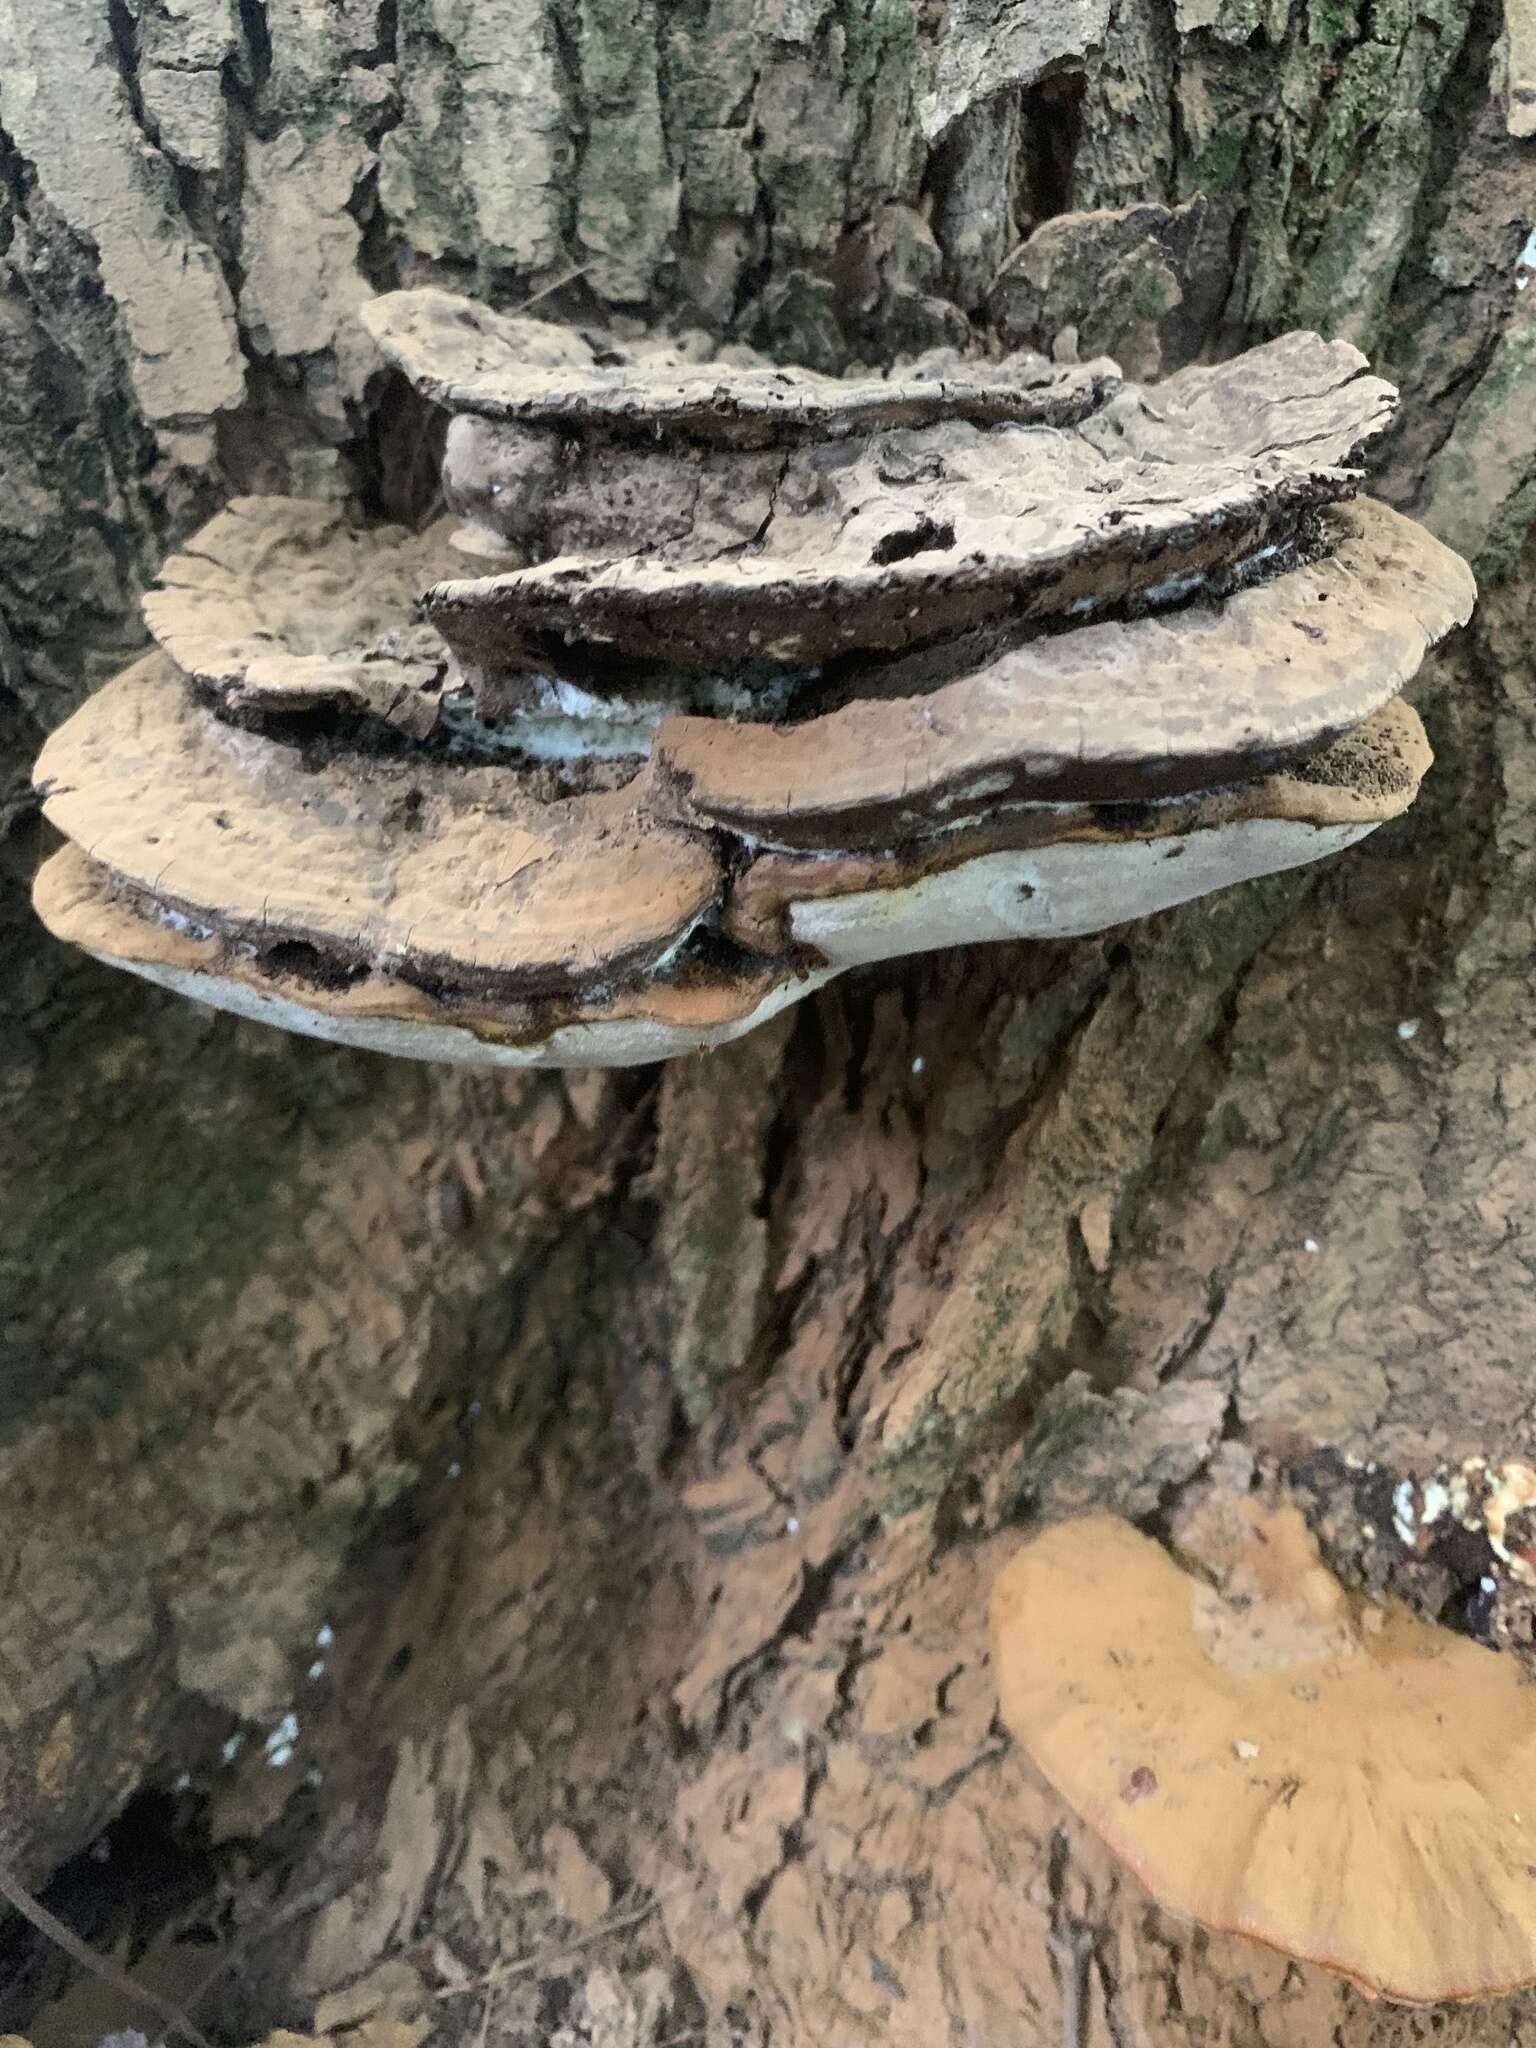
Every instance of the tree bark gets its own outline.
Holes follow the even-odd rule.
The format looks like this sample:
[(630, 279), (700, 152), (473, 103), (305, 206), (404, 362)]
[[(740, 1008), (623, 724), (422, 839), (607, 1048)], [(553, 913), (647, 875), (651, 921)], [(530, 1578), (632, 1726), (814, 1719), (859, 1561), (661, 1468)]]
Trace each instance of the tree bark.
[[(1029, 1519), (1106, 1505), (1154, 1527), (1209, 1473), (1285, 1475), (1341, 1573), (1536, 1657), (1536, 1600), (1477, 1546), (1409, 1548), (1392, 1529), (1394, 1489), (1444, 1463), (1533, 1457), (1536, 824), (1536, 292), (1524, 293), (1536, 216), (1536, 35), (1528, 2), (1273, 0), (245, 0), (0, 0), (0, 813), (7, 906), (0, 930), (0, 1855), (39, 1887), (126, 1809), (205, 1875), (237, 1947), (198, 2014), (227, 2033), (310, 2019), (316, 1997), (396, 1956), (450, 2038), (641, 2043), (1406, 2044), (1427, 2024), (1302, 1967), (1165, 1920), (1055, 1801), (995, 1725), (982, 1620), (987, 1583)], [(1300, 325), (1354, 340), (1404, 392), (1376, 488), (1477, 562), (1481, 614), (1414, 688), (1440, 758), (1417, 810), (1323, 872), (1277, 877), (1096, 940), (999, 948), (855, 974), (728, 1051), (661, 1069), (518, 1080), (436, 1072), (285, 1039), (143, 990), (52, 947), (24, 900), (42, 838), (24, 787), (39, 738), (142, 641), (136, 597), (164, 554), (230, 494), (279, 489), (419, 517), (431, 494), (433, 419), (372, 359), (355, 312), (374, 290), (431, 279), (556, 318), (694, 326), (823, 369), (1007, 333), (1170, 369)], [(1536, 1998), (1437, 2015), (1440, 2042), (1536, 2043)], [(135, 1962), (172, 1920), (140, 1890), (102, 1923)], [(1209, 202), (1191, 233), (1128, 232), (1111, 212)], [(42, 1979), (20, 1971), (0, 2026), (36, 2020)]]

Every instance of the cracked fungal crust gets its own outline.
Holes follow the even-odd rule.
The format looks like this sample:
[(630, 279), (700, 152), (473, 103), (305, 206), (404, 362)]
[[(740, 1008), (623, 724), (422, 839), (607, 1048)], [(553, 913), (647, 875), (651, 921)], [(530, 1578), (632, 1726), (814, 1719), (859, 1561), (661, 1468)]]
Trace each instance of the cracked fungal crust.
[(1394, 698), (1436, 642), (1469, 615), (1476, 591), (1465, 564), (1415, 523), (1364, 498), (1325, 515), (1332, 551), (1323, 559), (1227, 599), (1129, 623), (1089, 625), (1018, 647), (937, 692), (903, 698), (863, 699), (792, 726), (673, 717), (657, 732), (648, 773), (657, 808), (687, 822), (725, 828), (761, 845), (810, 851), (883, 846), (989, 815), (1019, 800), (1128, 800), (1168, 796), (1258, 772), (1314, 751)]
[(945, 350), (892, 373), (840, 379), (801, 368), (783, 368), (736, 350), (729, 361), (691, 359), (685, 347), (664, 341), (636, 346), (526, 317), (506, 315), (433, 287), (383, 294), (361, 310), (363, 322), (383, 353), (423, 394), (450, 409), (499, 420), (652, 431), (742, 446), (884, 426), (920, 425), (943, 419), (1066, 423), (1088, 413), (1118, 380), (1113, 364), (1057, 365), (1036, 354), (1022, 352), (996, 364), (970, 362)]
[(724, 449), (696, 444), (617, 446), (602, 436), (569, 437), (552, 428), (508, 425), (461, 413), (450, 422), (446, 437), (442, 482), (446, 501), (465, 523), (453, 537), (460, 552), (536, 562), (567, 554), (626, 555), (639, 550), (658, 551), (663, 559), (723, 556), (750, 546), (772, 516), (794, 458), (784, 449)]
[(702, 549), (683, 536), (652, 535), (645, 548), (622, 555), (569, 553), (500, 575), (445, 583), (427, 594), (427, 612), (469, 672), (488, 680), (505, 668), (562, 669), (569, 646), (596, 647), (630, 660), (699, 668), (759, 661), (812, 665), (858, 650), (900, 651), (990, 623), (1069, 618), (1134, 600), (1170, 601), (1295, 538), (1308, 510), (1353, 494), (1362, 445), (1389, 422), (1394, 395), (1351, 346), (1298, 333), (1217, 366), (1183, 371), (1150, 391), (1128, 386), (1071, 428), (978, 424), (969, 417), (787, 450), (777, 483), (752, 470), (740, 539), (722, 546), (719, 519), (707, 521)]
[(196, 705), (164, 657), (149, 657), (97, 692), (46, 744), (35, 771), (47, 816), (99, 864), (172, 911), (262, 947), (289, 941), (312, 945), (341, 961), (450, 976), (513, 996), (568, 991), (655, 964), (720, 897), (723, 878), (706, 842), (652, 815), (642, 818), (623, 789), (543, 803), (528, 799), (514, 773), (425, 758), (339, 757), (312, 767), (294, 745), (237, 729)]
[(228, 711), (307, 711), (325, 707), (374, 715), (419, 738), (434, 726), (445, 663), (440, 643), (430, 628), (414, 622), (415, 603), (424, 585), (450, 559), (446, 524), (418, 536), (395, 526), (359, 530), (340, 506), (280, 496), (234, 499), (167, 561), (142, 605), (151, 633), (186, 675)]

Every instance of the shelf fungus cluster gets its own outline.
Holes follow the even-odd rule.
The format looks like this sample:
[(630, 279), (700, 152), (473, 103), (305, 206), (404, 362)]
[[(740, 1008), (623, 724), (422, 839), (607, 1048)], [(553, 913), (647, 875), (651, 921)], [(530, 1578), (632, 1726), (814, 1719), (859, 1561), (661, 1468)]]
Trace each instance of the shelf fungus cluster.
[(998, 1579), (991, 1617), (1003, 1720), (1043, 1774), (1168, 1911), (1337, 1971), (1369, 1994), (1411, 2004), (1492, 1997), (1536, 1983), (1536, 1697), (1519, 1663), (1406, 1611), (1349, 1594), (1323, 1565), (1300, 1514), (1245, 1499), (1226, 1502), (1183, 1547), (1202, 1572), (1193, 1576), (1132, 1525), (1103, 1514), (1055, 1525), (1026, 1545)]
[(1411, 803), (1430, 756), (1401, 688), (1473, 599), (1466, 568), (1409, 520), (1356, 494), (1364, 446), (1388, 421), (1393, 396), (1350, 347), (1299, 334), (1142, 390), (1104, 363), (928, 358), (878, 377), (836, 379), (659, 344), (638, 347), (421, 290), (380, 297), (364, 316), (383, 354), (447, 414), (442, 521), (424, 533), (353, 525), (334, 507), (278, 498), (236, 500), (166, 565), (145, 610), (158, 649), (90, 699), (48, 742), (36, 771), (47, 814), (70, 842), (42, 871), (37, 906), (55, 933), (156, 982), (291, 1029), (414, 1057), (521, 1065), (626, 1064), (730, 1040), (849, 966), (975, 940), (1082, 935), (1347, 846)]

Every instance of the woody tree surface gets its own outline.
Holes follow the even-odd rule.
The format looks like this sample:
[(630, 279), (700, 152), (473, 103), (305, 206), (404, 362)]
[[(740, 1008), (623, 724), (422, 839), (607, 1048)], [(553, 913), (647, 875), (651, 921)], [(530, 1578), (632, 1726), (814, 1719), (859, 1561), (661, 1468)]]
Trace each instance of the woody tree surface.
[[(853, 2043), (1110, 2041), (1407, 2044), (1426, 2024), (1313, 1969), (1163, 1917), (1069, 1815), (995, 1722), (985, 1592), (1025, 1523), (1104, 1508), (1160, 1533), (1207, 1480), (1283, 1479), (1336, 1574), (1533, 1663), (1531, 1278), (1536, 1176), (1532, 942), (1536, 456), (1536, 33), (1528, 7), (965, 0), (624, 0), (0, 0), (0, 814), (6, 855), (0, 1082), (0, 1857), (29, 1886), (73, 1897), (75, 1858), (114, 1823), (182, 1875), (106, 1889), (96, 1937), (147, 1970), (195, 1908), (235, 1945), (197, 2014), (233, 2034), (313, 2020), (315, 2002), (384, 1962), (449, 2039)], [(139, 595), (228, 499), (275, 492), (420, 528), (435, 517), (443, 419), (381, 360), (359, 314), (379, 292), (423, 284), (624, 333), (685, 329), (829, 372), (947, 345), (1103, 354), (1147, 378), (1304, 328), (1356, 344), (1403, 393), (1371, 487), (1476, 564), (1483, 603), (1410, 690), (1438, 757), (1416, 807), (1329, 868), (1276, 876), (1099, 936), (862, 968), (714, 1056), (600, 1075), (454, 1073), (298, 1041), (140, 989), (49, 942), (26, 903), (47, 839), (26, 787), (42, 738), (144, 644)], [(16, 1930), (0, 2024), (45, 2031), (57, 1972)], [(1525, 1993), (1438, 2016), (1443, 2041), (1536, 2041), (1536, 2002)], [(1435, 1516), (1433, 1488), (1461, 1474), (1465, 1516)]]

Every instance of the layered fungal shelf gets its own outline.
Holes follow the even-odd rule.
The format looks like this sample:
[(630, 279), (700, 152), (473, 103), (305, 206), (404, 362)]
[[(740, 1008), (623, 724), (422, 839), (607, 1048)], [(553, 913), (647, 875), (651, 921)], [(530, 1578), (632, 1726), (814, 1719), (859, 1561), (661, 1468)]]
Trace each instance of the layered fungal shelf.
[(36, 772), (48, 816), (69, 841), (40, 874), (37, 907), (60, 938), (198, 999), (321, 1037), (432, 1060), (601, 1066), (659, 1059), (731, 1039), (852, 965), (978, 940), (1083, 935), (1347, 846), (1411, 803), (1430, 755), (1402, 686), (1473, 601), (1467, 568), (1418, 526), (1357, 493), (1364, 446), (1389, 420), (1394, 396), (1350, 347), (1301, 334), (1143, 389), (1111, 365), (934, 358), (860, 381), (616, 341), (422, 290), (381, 297), (365, 315), (381, 351), (449, 415), (442, 485), (451, 516), (425, 533), (353, 525), (337, 507), (279, 498), (236, 500), (166, 565), (144, 608), (158, 649), (90, 699), (47, 743)]

